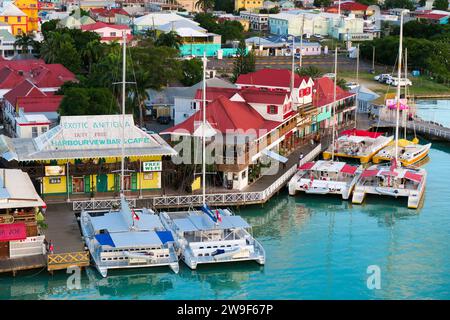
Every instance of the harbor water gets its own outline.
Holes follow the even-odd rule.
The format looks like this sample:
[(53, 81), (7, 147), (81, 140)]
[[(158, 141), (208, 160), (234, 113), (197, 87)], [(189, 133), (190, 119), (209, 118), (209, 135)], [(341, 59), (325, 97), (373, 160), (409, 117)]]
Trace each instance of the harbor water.
[[(50, 275), (44, 270), (21, 272), (15, 279), (10, 275), (0, 275), (0, 299), (268, 299), (448, 299), (450, 295), (450, 219), (449, 200), (450, 146), (435, 143), (430, 153), (431, 160), (424, 166), (429, 171), (424, 206), (419, 210), (406, 209), (406, 201), (387, 198), (367, 197), (365, 205), (359, 206), (332, 196), (305, 196), (289, 197), (285, 190), (265, 205), (238, 209), (237, 213), (245, 217), (253, 226), (254, 235), (265, 247), (267, 260), (264, 268), (254, 263), (211, 265), (200, 266), (195, 272), (181, 264), (180, 272), (177, 276), (167, 268), (111, 271), (109, 277), (102, 279), (93, 267), (82, 271), (79, 285), (63, 271)], [(380, 267), (381, 289), (369, 289), (367, 285), (368, 266)]]
[(418, 116), (425, 120), (436, 122), (441, 124), (446, 127), (450, 128), (450, 100), (417, 100), (416, 103)]

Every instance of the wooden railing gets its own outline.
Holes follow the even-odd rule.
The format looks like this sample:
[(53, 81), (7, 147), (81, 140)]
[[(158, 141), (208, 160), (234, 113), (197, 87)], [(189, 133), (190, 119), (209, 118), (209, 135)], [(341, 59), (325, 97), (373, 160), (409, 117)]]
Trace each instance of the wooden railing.
[(73, 266), (83, 267), (89, 266), (90, 262), (90, 257), (88, 251), (83, 251), (79, 252), (68, 253), (54, 254), (47, 254), (47, 270), (50, 271), (66, 269)]

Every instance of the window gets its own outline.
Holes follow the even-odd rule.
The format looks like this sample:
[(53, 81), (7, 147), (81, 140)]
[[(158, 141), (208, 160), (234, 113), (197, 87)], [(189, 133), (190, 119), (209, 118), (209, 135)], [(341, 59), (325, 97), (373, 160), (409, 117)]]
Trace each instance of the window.
[(47, 132), (47, 126), (46, 128), (45, 126), (41, 128), (41, 132), (42, 134), (46, 132)]
[(32, 138), (34, 138), (38, 136), (38, 127), (33, 126), (32, 129)]
[(116, 32), (111, 32), (110, 35), (112, 37), (116, 37)]
[(17, 17), (17, 22), (20, 23), (21, 21), (21, 17)]
[(267, 108), (267, 113), (270, 114), (278, 114), (278, 106), (272, 105), (268, 105)]
[(5, 16), (4, 18), (5, 22), (8, 22), (8, 16)]

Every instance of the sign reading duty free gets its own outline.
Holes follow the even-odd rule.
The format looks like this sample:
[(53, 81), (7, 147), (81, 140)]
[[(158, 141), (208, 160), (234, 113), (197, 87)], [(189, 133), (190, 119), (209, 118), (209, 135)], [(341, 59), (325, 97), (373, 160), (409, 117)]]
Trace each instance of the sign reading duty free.
[(149, 172), (162, 171), (162, 162), (160, 161), (151, 161), (147, 162), (143, 162), (143, 171), (145, 172)]

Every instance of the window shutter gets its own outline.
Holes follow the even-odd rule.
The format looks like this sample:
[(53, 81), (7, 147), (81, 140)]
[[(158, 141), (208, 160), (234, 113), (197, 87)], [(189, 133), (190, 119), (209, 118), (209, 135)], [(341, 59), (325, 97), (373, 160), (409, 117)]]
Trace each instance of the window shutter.
[(90, 192), (90, 177), (91, 176), (88, 175), (84, 176), (85, 192), (87, 192), (85, 193)]
[(132, 191), (138, 190), (137, 189), (137, 173), (132, 173), (131, 176), (131, 187)]

